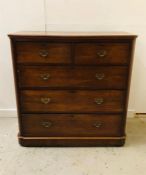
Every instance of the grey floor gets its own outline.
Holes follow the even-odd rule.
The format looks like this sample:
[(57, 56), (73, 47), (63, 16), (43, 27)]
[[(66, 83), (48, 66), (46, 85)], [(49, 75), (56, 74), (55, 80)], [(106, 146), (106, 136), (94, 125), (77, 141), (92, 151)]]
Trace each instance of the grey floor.
[(142, 175), (146, 174), (146, 118), (140, 118), (128, 119), (127, 124), (127, 141), (125, 147), (115, 147), (106, 148), (102, 147), (92, 148), (29, 148), (21, 147), (18, 145), (16, 137), (17, 133), (17, 118), (0, 118), (0, 175), (45, 175), (43, 174), (52, 175), (137, 175), (141, 174)]

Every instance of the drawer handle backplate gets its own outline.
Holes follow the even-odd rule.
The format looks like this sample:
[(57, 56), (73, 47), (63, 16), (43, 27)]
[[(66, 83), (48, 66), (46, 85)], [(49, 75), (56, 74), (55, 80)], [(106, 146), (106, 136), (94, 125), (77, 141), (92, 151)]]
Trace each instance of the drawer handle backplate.
[(49, 98), (41, 98), (41, 103), (46, 104), (50, 103), (51, 99)]
[(39, 77), (41, 77), (41, 79), (45, 81), (49, 79), (50, 78), (50, 74), (43, 74)]
[(97, 55), (101, 58), (106, 56), (107, 55), (107, 51), (105, 50), (101, 50), (97, 52)]
[(41, 125), (45, 128), (50, 128), (52, 126), (52, 122), (48, 121), (49, 122), (42, 122)]
[(99, 105), (103, 104), (104, 100), (103, 98), (96, 98), (95, 101), (96, 104)]
[(104, 73), (100, 73), (99, 75), (97, 72), (96, 77), (96, 79), (100, 80), (104, 79), (105, 75)]
[(43, 50), (39, 52), (39, 55), (44, 58), (46, 58), (48, 55), (49, 54), (48, 51), (44, 50)]
[(99, 128), (103, 125), (102, 124), (101, 122), (97, 122), (93, 124), (94, 127)]

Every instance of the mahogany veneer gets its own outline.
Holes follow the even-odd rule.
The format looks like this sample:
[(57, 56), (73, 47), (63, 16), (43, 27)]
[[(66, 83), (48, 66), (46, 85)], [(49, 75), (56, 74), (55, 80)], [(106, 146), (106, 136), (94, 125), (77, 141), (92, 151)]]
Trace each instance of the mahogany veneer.
[(105, 33), (78, 33), (32, 32), (19, 32), (21, 33), (10, 34), (14, 72), (18, 112), (19, 124), (19, 143), (24, 146), (122, 146), (125, 141), (125, 131), (128, 97), (130, 85), (130, 77), (132, 66), (132, 61), (136, 36), (128, 33), (113, 32)]

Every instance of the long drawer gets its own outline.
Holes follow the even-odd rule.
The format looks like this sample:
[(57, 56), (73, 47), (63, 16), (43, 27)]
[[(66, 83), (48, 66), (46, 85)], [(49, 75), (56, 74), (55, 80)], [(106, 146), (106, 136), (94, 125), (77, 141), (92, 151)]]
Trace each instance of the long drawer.
[(75, 136), (79, 137), (84, 136), (111, 136), (109, 137), (116, 136), (123, 136), (124, 132), (122, 124), (123, 119), (122, 115), (104, 115), (74, 114), (59, 114), (61, 115), (53, 114), (49, 114), (37, 115), (39, 114), (34, 115), (28, 114), (30, 115), (22, 115), (22, 134), (25, 136), (35, 136), (39, 137), (52, 136), (72, 136), (70, 137)]
[(70, 44), (66, 43), (51, 43), (43, 42), (45, 43), (37, 42), (18, 42), (16, 45), (17, 53), (17, 55), (16, 59), (18, 63), (70, 63), (71, 61), (71, 49)]
[(64, 66), (60, 67), (56, 66), (57, 67), (45, 66), (21, 66), (19, 69), (19, 74), (18, 72), (19, 80), (19, 86), (25, 88), (29, 87), (34, 88), (42, 87), (71, 88), (83, 88), (102, 89), (124, 89), (126, 88), (128, 69), (127, 67), (114, 66), (104, 67), (74, 67)]
[(50, 112), (61, 113), (83, 113), (102, 112), (106, 113), (111, 112), (123, 112), (124, 108), (125, 100), (125, 91), (111, 90), (107, 91), (103, 90), (90, 91), (86, 90), (79, 91), (79, 90), (30, 90), (23, 90), (25, 91), (21, 91), (20, 95), (21, 103), (21, 112), (27, 113), (32, 112), (30, 113), (35, 113), (39, 112), (44, 113)]
[(129, 62), (129, 52), (130, 54), (129, 44), (127, 43), (99, 43), (95, 44), (87, 43), (83, 43), (79, 44), (76, 44), (75, 49), (75, 63), (77, 64), (81, 64), (86, 65), (84, 64), (91, 65), (102, 65), (106, 64), (111, 65), (119, 65), (117, 64), (123, 65), (127, 65)]

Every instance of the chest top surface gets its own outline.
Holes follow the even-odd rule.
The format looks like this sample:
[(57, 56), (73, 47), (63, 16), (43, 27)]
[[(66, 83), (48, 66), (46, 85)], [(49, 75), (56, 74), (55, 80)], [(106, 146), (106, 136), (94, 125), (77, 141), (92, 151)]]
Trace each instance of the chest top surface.
[(45, 37), (121, 37), (132, 38), (130, 37), (134, 38), (138, 36), (136, 35), (131, 33), (125, 32), (52, 32), (46, 31), (48, 32), (38, 31), (26, 31), (24, 32), (18, 32), (9, 34), (9, 37), (38, 37), (36, 36)]

